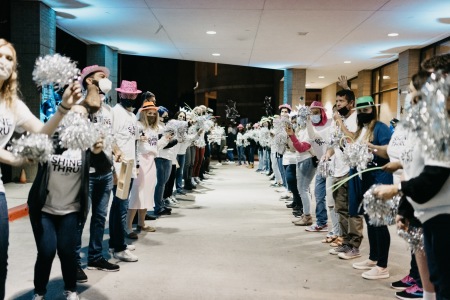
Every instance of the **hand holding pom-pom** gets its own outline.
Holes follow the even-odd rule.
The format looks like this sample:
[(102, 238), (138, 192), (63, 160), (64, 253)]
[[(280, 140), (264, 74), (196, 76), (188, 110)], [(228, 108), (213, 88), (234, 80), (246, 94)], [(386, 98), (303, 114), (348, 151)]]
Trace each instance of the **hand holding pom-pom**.
[(71, 111), (64, 118), (61, 123), (60, 127), (58, 129), (60, 133), (59, 137), (61, 146), (68, 149), (77, 149), (86, 150), (96, 143), (99, 137), (99, 134), (95, 127), (86, 117), (86, 116), (80, 113)]
[(11, 146), (7, 149), (10, 151), (16, 156), (22, 157), (28, 160), (39, 162), (47, 162), (50, 158), (54, 151), (53, 146), (52, 140), (45, 134), (29, 134), (18, 139), (12, 139)]
[(398, 235), (404, 239), (408, 244), (412, 254), (419, 250), (423, 250), (424, 248), (423, 232), (422, 228), (415, 227), (409, 226), (407, 230), (401, 229), (397, 230)]
[(390, 225), (395, 224), (395, 222), (398, 210), (398, 205), (401, 197), (398, 195), (394, 196), (392, 199), (385, 201), (376, 197), (375, 189), (380, 185), (375, 184), (367, 190), (364, 196), (362, 203), (366, 214), (368, 215), (370, 224), (375, 226)]
[(34, 69), (32, 75), (34, 80), (38, 86), (49, 85), (54, 85), (55, 89), (60, 89), (69, 84), (73, 83), (77, 78), (79, 73), (79, 69), (77, 68), (75, 63), (71, 61), (68, 57), (62, 56), (59, 54), (55, 54), (51, 55), (47, 55), (44, 57), (40, 57), (36, 60)]

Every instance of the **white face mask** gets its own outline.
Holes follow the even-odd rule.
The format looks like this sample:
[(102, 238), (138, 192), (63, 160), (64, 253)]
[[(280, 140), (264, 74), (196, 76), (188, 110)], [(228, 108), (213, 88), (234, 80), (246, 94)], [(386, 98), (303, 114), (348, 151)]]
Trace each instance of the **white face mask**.
[(319, 123), (321, 120), (321, 115), (311, 115), (311, 122), (315, 124)]
[(104, 78), (100, 80), (99, 81), (99, 87), (101, 91), (105, 94), (107, 94), (112, 88), (112, 83), (108, 78)]

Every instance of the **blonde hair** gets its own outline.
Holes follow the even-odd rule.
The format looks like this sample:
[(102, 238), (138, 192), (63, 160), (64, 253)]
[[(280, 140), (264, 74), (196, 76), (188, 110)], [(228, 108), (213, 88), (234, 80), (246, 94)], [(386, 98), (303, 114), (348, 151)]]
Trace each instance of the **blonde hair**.
[[(372, 120), (371, 121), (368, 125), (367, 130), (362, 138), (362, 141), (365, 142), (371, 142), (373, 139), (374, 128), (377, 122), (377, 120), (376, 118)], [(358, 127), (358, 129), (355, 133), (355, 140), (358, 139), (361, 133), (363, 127)]]
[(7, 102), (7, 106), (11, 107), (13, 103), (18, 97), (19, 88), (18, 87), (18, 82), (17, 77), (18, 79), (17, 64), (17, 57), (16, 52), (14, 47), (11, 43), (4, 39), (0, 39), (0, 47), (8, 47), (11, 49), (13, 56), (13, 64), (12, 73), (10, 77), (6, 80), (5, 80), (0, 88), (0, 98)]
[(143, 124), (145, 129), (150, 128), (154, 130), (156, 130), (160, 127), (158, 127), (159, 121), (159, 115), (157, 111), (156, 112), (156, 120), (154, 124), (152, 125), (151, 126), (148, 122), (148, 119), (146, 114), (146, 110), (144, 110), (140, 112), (139, 117), (139, 121)]

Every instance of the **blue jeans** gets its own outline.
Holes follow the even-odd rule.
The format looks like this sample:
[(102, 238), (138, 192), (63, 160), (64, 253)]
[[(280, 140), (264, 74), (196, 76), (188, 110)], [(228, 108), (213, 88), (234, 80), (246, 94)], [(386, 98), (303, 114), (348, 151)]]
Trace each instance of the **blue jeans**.
[[(245, 155), (245, 151), (244, 146), (237, 146), (238, 158), (239, 165), (242, 165), (240, 164), (245, 163), (246, 159)], [(242, 163), (241, 162), (242, 160)]]
[(258, 168), (254, 171), (262, 171), (263, 169), (264, 162), (263, 159), (263, 149), (260, 147), (258, 147)]
[(178, 154), (177, 157), (178, 164), (179, 166), (176, 171), (176, 190), (179, 191), (177, 192), (182, 191), (183, 183), (182, 185), (183, 175), (183, 170), (184, 168), (186, 155), (184, 154)]
[(283, 155), (281, 155), (277, 154), (277, 158), (276, 156), (279, 171), (280, 171), (281, 176), (283, 185), (286, 189), (287, 187), (286, 178), (285, 169), (282, 162), (283, 160)]
[(230, 162), (234, 162), (234, 156), (233, 149), (227, 149), (227, 157)]
[[(94, 262), (102, 258), (102, 245), (110, 196), (113, 186), (113, 178), (112, 171), (103, 175), (90, 174), (89, 181), (89, 204), (92, 205), (92, 212), (90, 224), (90, 233), (88, 253), (88, 262)], [(77, 248), (78, 263), (80, 264), (81, 260), (80, 254), (82, 243), (82, 233), (84, 228), (85, 222), (81, 222), (80, 224)]]
[(299, 191), (300, 196), (302, 200), (304, 213), (306, 215), (310, 215), (310, 197), (308, 191), (309, 187), (314, 176), (315, 169), (312, 162), (312, 158), (309, 158), (297, 163), (296, 175), (297, 181), (297, 187)]
[(160, 211), (165, 208), (163, 197), (165, 186), (170, 176), (172, 165), (171, 161), (169, 160), (157, 157), (155, 160), (156, 169), (157, 181), (155, 188), (154, 199), (155, 205), (154, 209), (155, 213)]
[(9, 230), (8, 209), (5, 194), (2, 192), (0, 192), (0, 299), (4, 299), (5, 295), (5, 287), (7, 272), (8, 249), (9, 243)]
[(299, 207), (303, 209), (303, 206), (301, 198), (298, 189), (297, 185), (296, 170), (296, 164), (290, 164), (286, 166), (285, 175), (286, 173), (286, 180), (288, 188), (292, 193), (293, 195), (293, 207)]
[(316, 209), (316, 222), (318, 226), (322, 226), (327, 225), (328, 215), (327, 217), (326, 198), (326, 177), (322, 177), (321, 175), (317, 174), (315, 178), (315, 187)]
[(450, 261), (448, 257), (448, 250), (450, 247), (450, 237), (447, 230), (450, 228), (450, 214), (441, 214), (430, 219), (423, 223), (424, 243), (430, 275), (430, 279), (436, 289), (436, 300), (446, 300), (450, 299)]
[(264, 152), (264, 171), (270, 172), (271, 170), (271, 152), (270, 148), (266, 147), (263, 152)]
[[(127, 228), (126, 221), (126, 217), (128, 209), (129, 199), (124, 200), (119, 198), (114, 195), (116, 195), (117, 185), (113, 185), (113, 198), (110, 210), (109, 219), (109, 229), (110, 233), (109, 248), (113, 248), (115, 252), (120, 252), (125, 250), (127, 246), (125, 242), (125, 229)], [(133, 183), (133, 179), (131, 179), (128, 197), (132, 187)]]
[(248, 162), (250, 163), (254, 163), (254, 150), (255, 150), (254, 146), (250, 145), (248, 147)]
[(64, 290), (75, 292), (77, 287), (76, 281), (77, 267), (76, 253), (77, 235), (77, 231), (73, 228), (77, 228), (79, 216), (77, 212), (72, 213), (65, 215), (53, 215), (43, 212), (41, 214), (41, 223), (36, 223), (32, 222), (32, 226), (37, 248), (37, 257), (34, 272), (34, 278), (35, 294), (45, 295), (47, 291), (47, 285), (49, 280), (52, 264), (57, 251), (61, 263), (61, 267), (64, 284)]

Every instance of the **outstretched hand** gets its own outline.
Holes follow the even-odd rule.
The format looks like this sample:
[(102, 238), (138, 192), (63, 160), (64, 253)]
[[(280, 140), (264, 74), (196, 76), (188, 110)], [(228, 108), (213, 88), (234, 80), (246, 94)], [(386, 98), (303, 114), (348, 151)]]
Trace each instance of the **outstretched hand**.
[(349, 89), (347, 76), (342, 75), (338, 77), (338, 85), (344, 89)]

